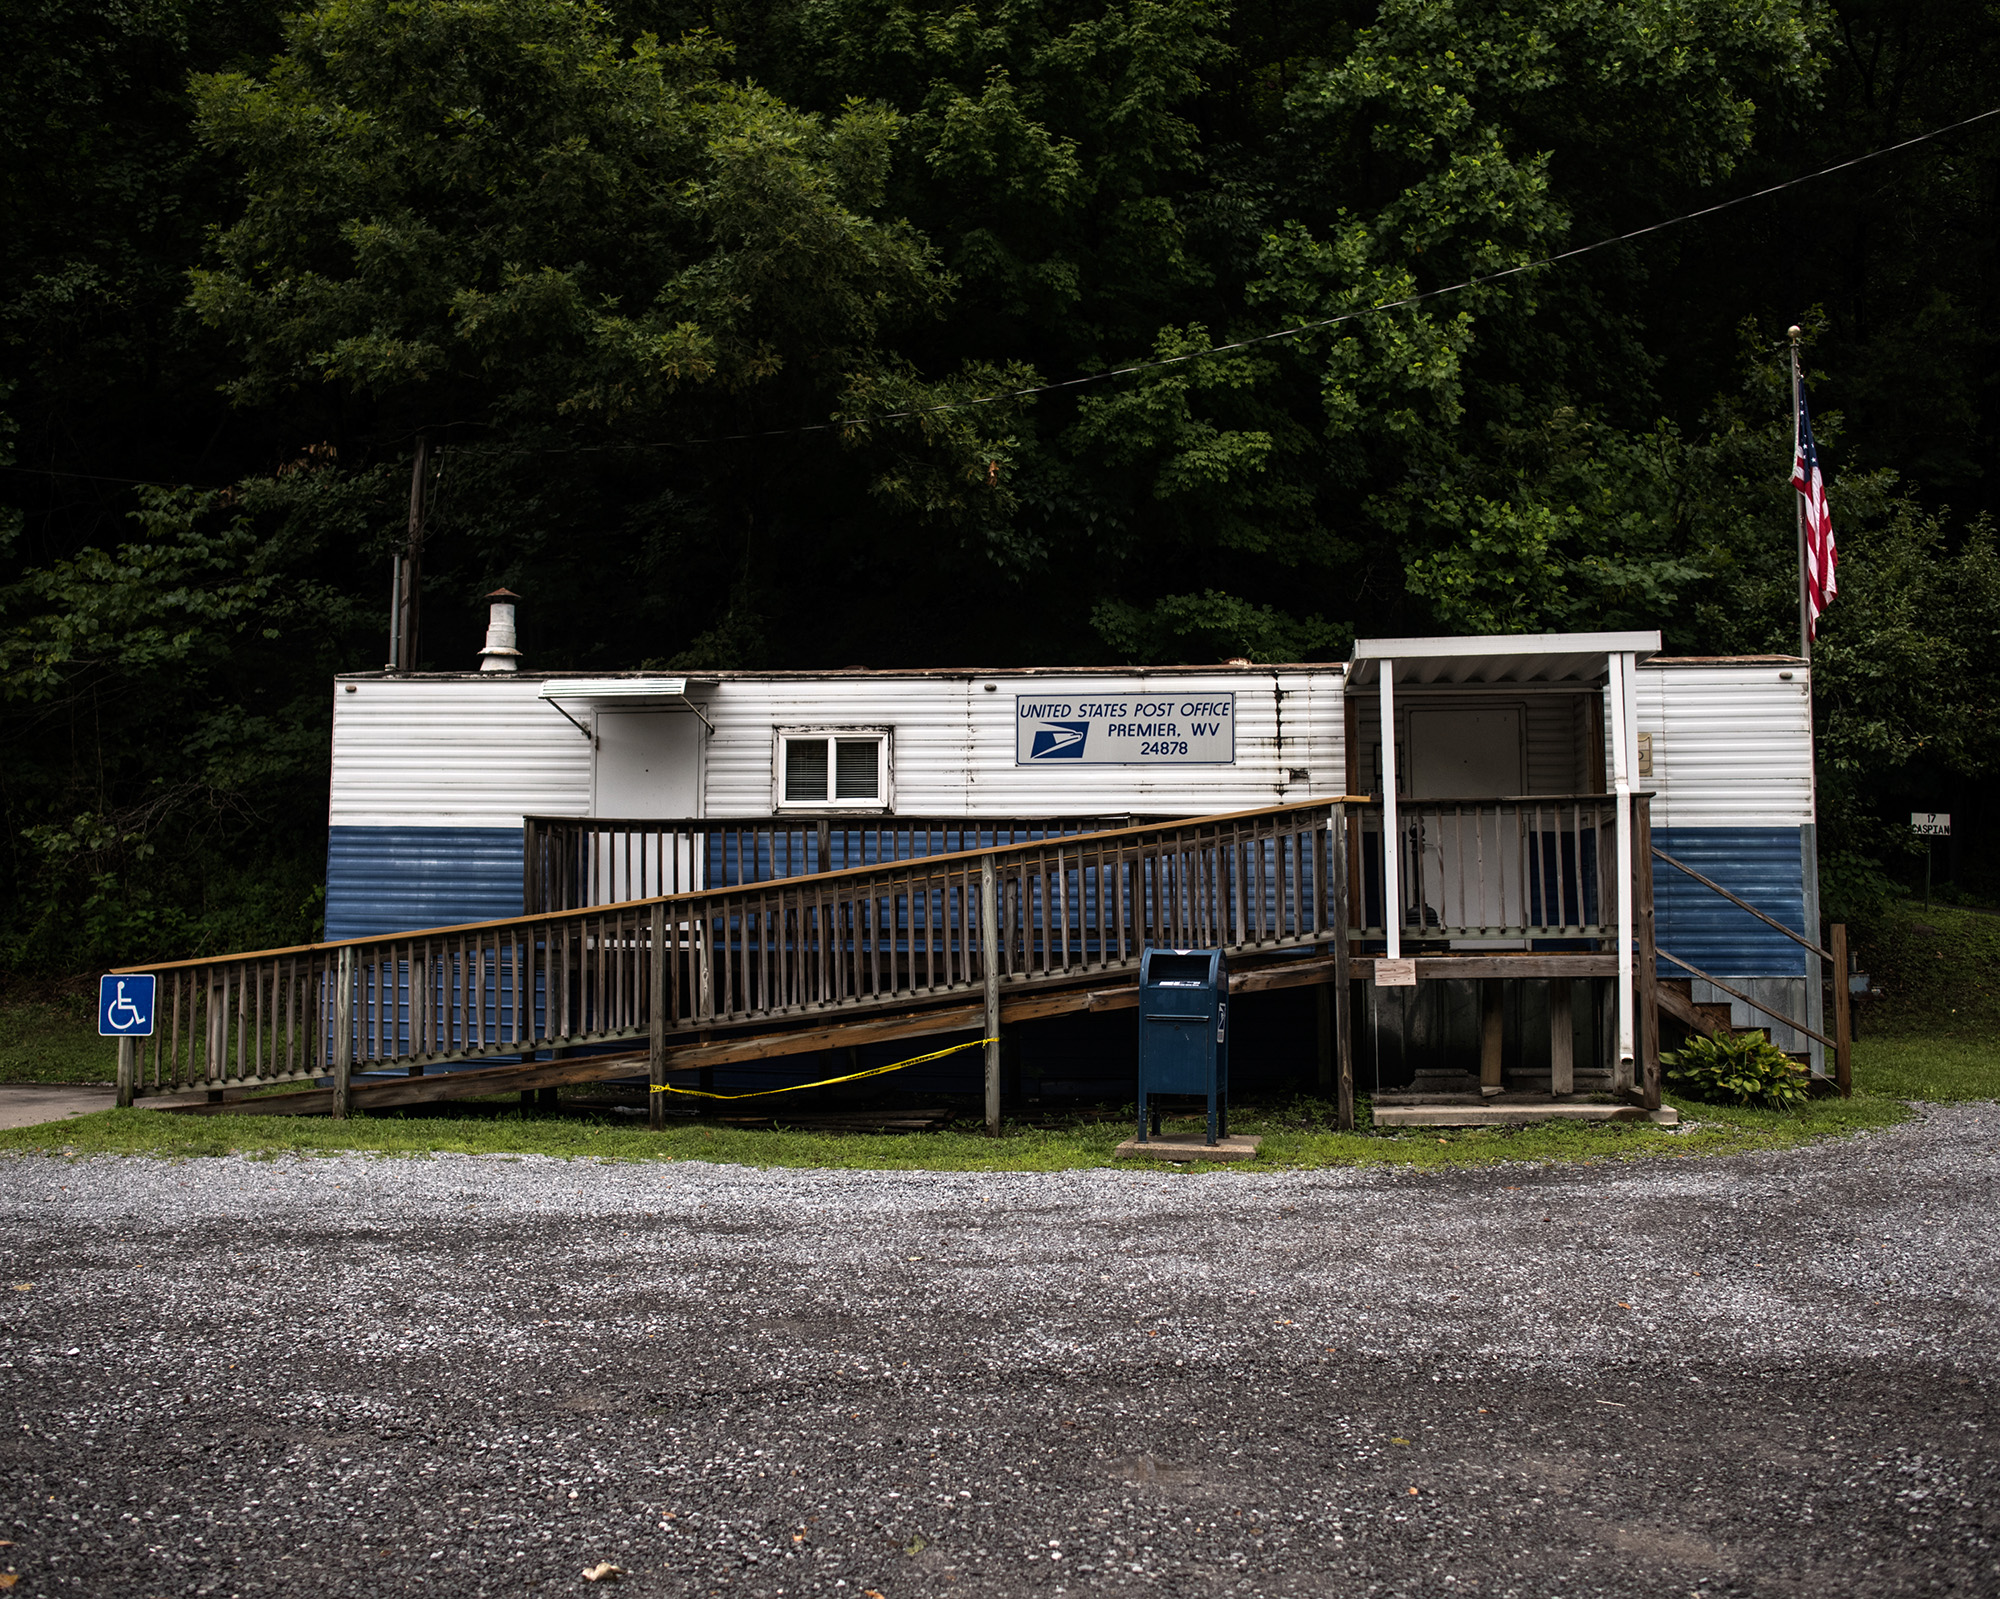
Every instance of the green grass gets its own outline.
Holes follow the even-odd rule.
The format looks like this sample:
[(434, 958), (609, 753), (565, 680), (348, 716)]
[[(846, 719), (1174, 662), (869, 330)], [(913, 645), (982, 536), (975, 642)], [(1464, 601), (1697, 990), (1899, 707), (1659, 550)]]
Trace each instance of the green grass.
[[(175, 1157), (360, 1152), (399, 1157), (440, 1153), (523, 1154), (618, 1160), (698, 1160), (766, 1167), (996, 1171), (1054, 1171), (1107, 1166), (1128, 1128), (1120, 1123), (1084, 1122), (1056, 1129), (1010, 1126), (997, 1141), (970, 1126), (929, 1133), (867, 1135), (748, 1129), (701, 1123), (675, 1125), (660, 1134), (604, 1117), (476, 1113), (469, 1107), (458, 1115), (357, 1117), (343, 1124), (315, 1118), (175, 1115), (137, 1109), (0, 1132), (0, 1152), (127, 1153)], [(1678, 1132), (1642, 1125), (1552, 1123), (1513, 1128), (1331, 1132), (1318, 1122), (1318, 1106), (1260, 1112), (1247, 1106), (1232, 1129), (1265, 1137), (1259, 1160), (1218, 1169), (1241, 1170), (1351, 1166), (1466, 1167), (1513, 1161), (1605, 1161), (1649, 1156), (1684, 1158), (1786, 1148), (1902, 1120), (1908, 1113), (1898, 1100), (1859, 1095), (1852, 1101), (1816, 1100), (1798, 1114), (1683, 1104), (1682, 1113), (1695, 1125)], [(1153, 1162), (1122, 1162), (1126, 1167), (1162, 1169)], [(1191, 1119), (1168, 1129), (1193, 1130)]]
[(95, 993), (0, 998), (0, 1082), (110, 1082), (116, 1076), (116, 1041), (98, 1037)]
[(1945, 1037), (1870, 1037), (1857, 1041), (1855, 1073), (1857, 1091), (1891, 1098), (1941, 1102), (2000, 1099), (2000, 1043), (1990, 1035), (1979, 1038)]
[(1897, 900), (1867, 926), (1853, 929), (1854, 949), (1862, 968), (1872, 975), (1876, 994), (1858, 1006), (1858, 1028), (1864, 1040), (1878, 1037), (1981, 1038), (2000, 1034), (2000, 916), (1935, 904), (1927, 911), (1920, 900)]
[[(474, 1102), (421, 1115), (361, 1115), (343, 1124), (316, 1118), (175, 1115), (137, 1109), (0, 1132), (0, 1152), (125, 1153), (175, 1157), (363, 1152), (395, 1157), (455, 1153), (623, 1160), (699, 1160), (761, 1167), (1052, 1171), (1107, 1166), (1128, 1124), (1080, 1121), (1054, 1130), (1011, 1125), (997, 1141), (970, 1125), (929, 1133), (878, 1135), (747, 1129), (715, 1123), (681, 1122), (658, 1135), (611, 1114), (551, 1116), (492, 1102)], [(1234, 1130), (1264, 1136), (1261, 1158), (1226, 1170), (1349, 1166), (1466, 1167), (1513, 1161), (1592, 1162), (1652, 1157), (1681, 1159), (1787, 1148), (1895, 1123), (1908, 1116), (1903, 1100), (2000, 1099), (2000, 1045), (1992, 1036), (1867, 1036), (1856, 1047), (1856, 1096), (1814, 1100), (1797, 1113), (1710, 1106), (1669, 1095), (1689, 1125), (1679, 1132), (1629, 1124), (1548, 1123), (1517, 1128), (1331, 1132), (1327, 1106), (1310, 1100), (1280, 1107), (1241, 1106)], [(0, 1003), (0, 1081), (105, 1081), (115, 1062), (112, 1046), (95, 1035), (95, 1009), (84, 996)]]

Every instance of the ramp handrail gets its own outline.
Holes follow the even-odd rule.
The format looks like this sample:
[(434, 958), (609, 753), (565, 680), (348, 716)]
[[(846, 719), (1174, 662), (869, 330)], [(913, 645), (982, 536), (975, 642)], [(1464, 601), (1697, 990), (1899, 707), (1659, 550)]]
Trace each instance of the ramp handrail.
[[(660, 1049), (670, 1037), (769, 1023), (822, 1021), (963, 999), (997, 991), (1084, 984), (1131, 973), (1148, 945), (1270, 951), (1334, 943), (1336, 904), (1362, 938), (1379, 918), (1380, 804), (1341, 797), (1006, 844), (476, 923), (130, 968), (158, 974), (161, 1029), (135, 1061), (142, 1090), (232, 1087), (489, 1060), (648, 1038)], [(1402, 912), (1429, 936), (1599, 939), (1614, 886), (1600, 870), (1614, 803), (1603, 798), (1446, 802), (1431, 825), (1422, 806), (1404, 808), (1419, 855), (1447, 839), (1437, 872), (1405, 874), (1404, 882), (1437, 889)], [(1375, 918), (1364, 912), (1371, 857), (1375, 858)], [(1482, 858), (1491, 866), (1492, 895), (1474, 891)]]
[[(426, 1067), (747, 1023), (865, 1012), (979, 992), (990, 964), (1005, 989), (1087, 980), (1133, 966), (1149, 942), (1266, 950), (1328, 939), (1327, 832), (1339, 801), (1320, 801), (977, 849), (587, 908), (273, 950), (123, 968), (159, 975), (162, 1028), (137, 1059), (138, 1085), (149, 1091), (287, 1082), (365, 1070)], [(996, 932), (990, 950), (981, 928), (990, 891)]]

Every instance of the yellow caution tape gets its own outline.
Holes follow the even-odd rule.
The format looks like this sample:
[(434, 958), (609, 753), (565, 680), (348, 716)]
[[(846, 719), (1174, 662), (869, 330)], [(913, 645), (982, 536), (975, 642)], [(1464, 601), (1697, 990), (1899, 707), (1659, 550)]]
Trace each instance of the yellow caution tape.
[(719, 1100), (740, 1100), (833, 1085), (883, 1075), (997, 1041), (997, 1038), (984, 1038), (958, 1044), (896, 1063), (817, 1082), (780, 1087), (747, 1093), (721, 1094), (664, 1084), (651, 1085), (651, 1093), (668, 1093)]

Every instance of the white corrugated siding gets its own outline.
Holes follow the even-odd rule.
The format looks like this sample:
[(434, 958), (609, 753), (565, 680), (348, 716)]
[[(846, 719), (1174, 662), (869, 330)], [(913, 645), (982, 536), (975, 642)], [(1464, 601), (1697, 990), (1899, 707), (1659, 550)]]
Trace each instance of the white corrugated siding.
[(495, 675), (483, 680), (370, 678), (335, 686), (329, 821), (334, 826), (395, 827), (520, 827), (524, 814), (587, 815), (591, 789), (591, 747), (585, 736), (550, 705), (537, 700), (540, 680)]
[[(889, 726), (894, 734), (895, 810), (905, 814), (1016, 816), (1118, 812), (1202, 814), (1338, 793), (1344, 786), (1343, 680), (1337, 671), (1259, 674), (1192, 672), (1138, 676), (729, 678), (699, 695), (717, 729), (707, 747), (706, 812), (716, 817), (767, 814), (772, 806), (772, 728), (781, 725)], [(591, 750), (587, 740), (549, 704), (539, 701), (537, 677), (358, 679), (351, 694), (336, 684), (329, 822), (354, 826), (518, 826), (523, 814), (584, 815), (590, 812)], [(1802, 667), (1786, 682), (1775, 665), (1641, 666), (1637, 679), (1638, 729), (1652, 734), (1655, 827), (1787, 827), (1813, 820), (1809, 685)], [(1236, 762), (1226, 767), (1129, 767), (1014, 763), (1014, 695), (1194, 694), (1219, 690), (1237, 695)], [(1555, 771), (1557, 701), (1529, 700), (1530, 784), (1538, 791), (1568, 791), (1570, 774)]]
[[(717, 728), (708, 745), (706, 791), (708, 816), (768, 814), (772, 808), (772, 728), (779, 726), (885, 726), (893, 729), (894, 810), (906, 814), (1021, 816), (1123, 812), (1205, 814), (1341, 792), (1344, 770), (1340, 673), (1154, 674), (1148, 676), (899, 678), (880, 676), (810, 681), (726, 679), (702, 700)], [(1233, 766), (1139, 767), (1061, 763), (1015, 764), (1015, 695), (1040, 697), (1203, 694), (1234, 692), (1237, 726)], [(1290, 770), (1307, 771), (1309, 778), (1290, 780)]]
[[(719, 817), (769, 814), (772, 809), (773, 729), (780, 726), (886, 726), (893, 731), (894, 811), (904, 814), (1022, 816), (1118, 812), (1200, 814), (1341, 793), (1344, 777), (1342, 676), (1336, 671), (1301, 673), (1180, 673), (1137, 676), (728, 678), (696, 695), (714, 725), (705, 756), (704, 814)], [(590, 815), (592, 749), (583, 735), (539, 696), (539, 677), (488, 677), (357, 679), (353, 694), (336, 684), (330, 822), (337, 826), (408, 827), (519, 826), (523, 814)], [(1232, 766), (1144, 767), (1056, 764), (1015, 767), (1014, 696), (1209, 694), (1220, 690), (1236, 694), (1236, 760)]]
[[(1766, 664), (1643, 665), (1636, 674), (1637, 731), (1652, 733), (1652, 776), (1638, 782), (1656, 793), (1652, 813), (1654, 827), (1795, 827), (1813, 822), (1814, 799), (1809, 675), (1806, 669)], [(1784, 669), (1794, 673), (1790, 682), (1779, 677)]]

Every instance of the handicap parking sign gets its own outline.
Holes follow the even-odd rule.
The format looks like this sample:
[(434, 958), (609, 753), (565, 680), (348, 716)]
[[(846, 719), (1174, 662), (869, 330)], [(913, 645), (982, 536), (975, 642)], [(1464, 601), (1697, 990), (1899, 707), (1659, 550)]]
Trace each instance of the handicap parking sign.
[(100, 979), (100, 1035), (146, 1037), (154, 1033), (154, 1002), (156, 979), (152, 974), (107, 974)]

